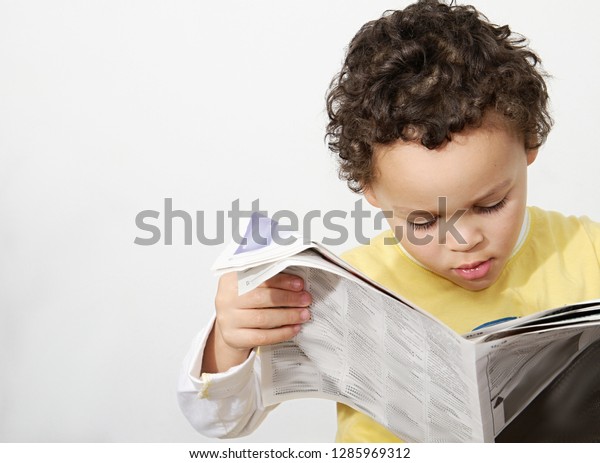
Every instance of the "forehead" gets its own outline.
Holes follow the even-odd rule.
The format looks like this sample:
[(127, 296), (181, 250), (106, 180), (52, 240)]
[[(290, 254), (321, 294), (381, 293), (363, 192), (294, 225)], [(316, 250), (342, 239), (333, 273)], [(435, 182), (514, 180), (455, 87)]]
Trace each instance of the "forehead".
[(505, 125), (487, 123), (478, 128), (470, 129), (455, 135), (452, 140), (437, 149), (431, 151), (417, 142), (405, 142), (400, 140), (390, 145), (378, 146), (374, 149), (375, 173), (372, 187), (393, 202), (413, 207), (430, 208), (437, 202), (437, 198), (441, 196), (462, 201), (466, 201), (503, 182), (507, 184), (516, 176), (520, 168), (526, 166), (526, 152), (522, 138)]

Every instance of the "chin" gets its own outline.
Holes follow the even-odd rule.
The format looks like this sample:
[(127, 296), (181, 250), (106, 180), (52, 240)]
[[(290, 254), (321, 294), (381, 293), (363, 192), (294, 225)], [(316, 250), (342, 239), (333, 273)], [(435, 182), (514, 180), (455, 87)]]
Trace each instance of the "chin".
[(465, 281), (461, 281), (451, 280), (452, 282), (461, 287), (470, 291), (480, 291), (488, 288), (494, 284), (497, 278), (483, 278), (479, 280)]

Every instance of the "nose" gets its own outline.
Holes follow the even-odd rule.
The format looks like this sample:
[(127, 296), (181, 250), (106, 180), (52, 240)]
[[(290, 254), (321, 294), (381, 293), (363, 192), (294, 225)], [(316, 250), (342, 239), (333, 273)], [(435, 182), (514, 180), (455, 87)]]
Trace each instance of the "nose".
[(461, 252), (465, 252), (474, 248), (484, 240), (484, 234), (475, 217), (466, 214), (453, 224), (448, 226), (446, 232), (445, 237), (447, 245), (452, 251)]

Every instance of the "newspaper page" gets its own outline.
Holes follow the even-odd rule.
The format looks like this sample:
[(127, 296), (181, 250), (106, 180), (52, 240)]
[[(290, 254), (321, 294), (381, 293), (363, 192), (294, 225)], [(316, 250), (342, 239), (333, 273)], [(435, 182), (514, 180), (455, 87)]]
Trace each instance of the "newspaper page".
[(488, 408), (489, 413), (483, 410), (482, 415), (485, 420), (490, 419), (492, 423), (483, 423), (488, 429), (491, 425), (494, 435), (498, 435), (504, 428), (522, 412), (529, 403), (580, 354), (592, 343), (600, 338), (600, 327), (592, 315), (585, 324), (569, 327), (555, 326), (535, 331), (535, 327), (521, 332), (515, 330), (489, 337), (487, 341), (477, 344), (477, 369), (480, 380), (480, 395), (482, 402), (482, 408)]
[(474, 346), (425, 313), (408, 306), (398, 299), (376, 290), (362, 280), (311, 251), (306, 251), (299, 255), (285, 259), (273, 265), (245, 270), (238, 275), (242, 287), (253, 287), (282, 270), (302, 276), (313, 299), (311, 307), (312, 321), (304, 324), (300, 333), (291, 341), (261, 348), (263, 400), (268, 405), (290, 399), (305, 398), (324, 398), (344, 403), (366, 414), (405, 440), (415, 442), (480, 442), (485, 440), (475, 370)]

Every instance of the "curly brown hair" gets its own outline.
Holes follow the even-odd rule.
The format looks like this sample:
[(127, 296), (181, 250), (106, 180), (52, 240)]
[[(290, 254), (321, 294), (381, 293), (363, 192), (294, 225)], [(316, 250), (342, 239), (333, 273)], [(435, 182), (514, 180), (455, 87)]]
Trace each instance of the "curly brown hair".
[(327, 96), (327, 109), (330, 120), (326, 136), (330, 149), (338, 155), (339, 174), (353, 191), (360, 192), (373, 181), (372, 155), (374, 145), (391, 143), (397, 140), (418, 141), (430, 150), (452, 139), (451, 135), (469, 127), (479, 127), (486, 111), (493, 110), (504, 116), (523, 136), (526, 149), (537, 148), (544, 142), (553, 123), (547, 108), (548, 96), (540, 58), (529, 48), (525, 38), (512, 32), (508, 25), (500, 26), (492, 24), (472, 6), (447, 4), (434, 0), (421, 0), (401, 10), (385, 12), (381, 18), (365, 24), (350, 42), (342, 69), (331, 82)]

